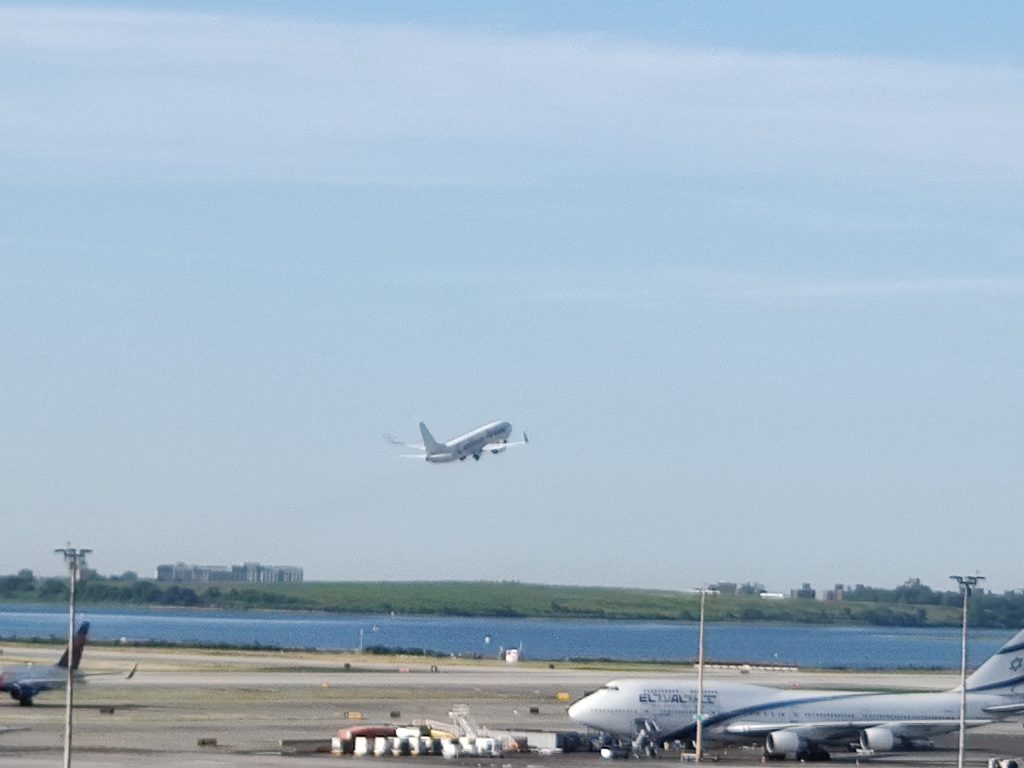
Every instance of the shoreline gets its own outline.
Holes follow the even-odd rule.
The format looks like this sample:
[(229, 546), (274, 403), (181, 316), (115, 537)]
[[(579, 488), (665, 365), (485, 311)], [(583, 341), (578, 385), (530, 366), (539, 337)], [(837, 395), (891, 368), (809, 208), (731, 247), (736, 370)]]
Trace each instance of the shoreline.
[[(140, 655), (177, 655), (203, 657), (213, 660), (229, 657), (251, 662), (265, 658), (340, 664), (346, 673), (355, 675), (369, 670), (378, 671), (382, 668), (436, 667), (440, 663), (452, 667), (481, 669), (564, 670), (587, 672), (601, 671), (652, 674), (697, 674), (697, 660), (566, 659), (558, 661), (525, 659), (511, 664), (495, 657), (476, 657), (453, 655), (428, 656), (412, 653), (361, 653), (356, 649), (325, 649), (190, 643), (89, 641), (89, 657), (114, 657)], [(950, 675), (954, 670), (937, 667), (893, 667), (807, 666), (768, 664), (757, 662), (724, 662), (706, 661), (705, 668), (712, 675), (723, 672), (732, 675), (784, 674), (893, 675)], [(43, 662), (36, 655), (46, 653), (46, 659), (65, 644), (58, 638), (0, 638), (0, 666), (18, 661)]]
[[(354, 611), (334, 610), (327, 608), (194, 605), (174, 605), (114, 602), (89, 602), (80, 600), (76, 602), (76, 613), (106, 610), (110, 611), (172, 613), (227, 613), (283, 615), (290, 614), (348, 618), (366, 617), (379, 619), (394, 618), (474, 619), (512, 622), (525, 621), (551, 622), (570, 621), (593, 622), (613, 624), (634, 623), (646, 623), (696, 626), (700, 623), (698, 618), (676, 618), (658, 615), (605, 616), (580, 614), (514, 615), (498, 611), (491, 613), (482, 612), (462, 613), (446, 611), (422, 611), (358, 610)], [(922, 624), (893, 624), (851, 620), (837, 621), (816, 621), (805, 619), (760, 617), (751, 619), (733, 618), (709, 618), (708, 622), (718, 626), (777, 626), (867, 629), (958, 629), (961, 623), (940, 621)], [(24, 602), (4, 600), (0, 602), (0, 614), (6, 609), (18, 608), (33, 613), (62, 613), (66, 611), (66, 601), (43, 602), (33, 601)], [(984, 626), (969, 625), (970, 629), (990, 630), (1015, 629), (1020, 627)]]
[[(637, 621), (687, 622), (699, 620), (699, 599), (696, 591), (530, 583), (517, 581), (304, 581), (300, 582), (160, 581), (150, 578), (102, 576), (98, 574), (84, 581), (78, 599), (83, 606), (124, 610), (263, 611), (337, 616), (386, 615), (469, 619)], [(814, 626), (901, 628), (919, 627), (956, 628), (960, 624), (959, 601), (925, 587), (909, 594), (905, 586), (892, 589), (858, 587), (840, 599), (816, 599), (802, 595), (765, 595), (740, 591), (719, 593), (708, 607), (707, 618), (712, 622), (787, 624)], [(20, 571), (0, 596), (6, 605), (25, 605), (41, 611), (60, 606), (67, 593), (55, 577), (38, 578)], [(975, 615), (989, 628), (1004, 628), (1019, 615), (1015, 605), (1019, 598), (986, 594), (986, 610)]]

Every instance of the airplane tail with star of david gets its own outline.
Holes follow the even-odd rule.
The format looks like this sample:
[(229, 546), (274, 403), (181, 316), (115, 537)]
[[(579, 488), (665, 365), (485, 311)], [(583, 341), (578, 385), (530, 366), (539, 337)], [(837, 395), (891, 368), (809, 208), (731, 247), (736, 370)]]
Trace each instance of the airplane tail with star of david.
[(1012, 688), (1019, 686), (1024, 690), (1024, 630), (1021, 630), (992, 656), (977, 668), (966, 680), (967, 692), (982, 692), (1009, 693)]

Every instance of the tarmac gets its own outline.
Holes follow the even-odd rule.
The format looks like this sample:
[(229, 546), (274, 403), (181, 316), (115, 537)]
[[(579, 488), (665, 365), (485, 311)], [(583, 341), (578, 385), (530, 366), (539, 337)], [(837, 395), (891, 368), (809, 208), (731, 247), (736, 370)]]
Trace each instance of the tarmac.
[[(360, 656), (355, 654), (290, 652), (230, 652), (89, 647), (83, 661), (83, 673), (103, 673), (75, 686), (73, 764), (80, 766), (234, 766), (254, 768), (340, 761), (355, 768), (381, 768), (380, 762), (423, 761), (485, 768), (596, 766), (609, 763), (596, 753), (507, 755), (501, 758), (380, 757), (359, 758), (312, 751), (346, 727), (364, 724), (409, 724), (424, 721), (452, 722), (449, 714), (456, 705), (465, 705), (474, 721), (487, 729), (516, 732), (581, 730), (566, 714), (567, 704), (615, 677), (696, 674), (690, 665), (667, 665), (660, 668), (605, 665), (578, 666), (524, 662), (512, 666), (499, 661)], [(0, 733), (0, 764), (31, 768), (61, 764), (66, 696), (62, 690), (40, 693), (32, 707), (22, 707), (10, 699), (0, 700), (0, 727), (16, 729)], [(760, 684), (791, 687), (886, 690), (946, 690), (958, 684), (955, 673), (859, 673), (823, 671), (715, 669), (709, 679), (733, 678)], [(968, 765), (986, 766), (990, 756), (1024, 756), (1024, 730), (1018, 721), (968, 731)], [(852, 765), (873, 762), (891, 766), (956, 765), (956, 734), (939, 741), (944, 750), (900, 756), (866, 758), (852, 753), (834, 756), (834, 761)], [(53, 663), (54, 647), (5, 645), (0, 663)], [(761, 764), (760, 748), (709, 750), (706, 757), (722, 766)], [(660, 760), (680, 760), (679, 752), (664, 752)], [(138, 662), (138, 670), (130, 681), (123, 677)]]

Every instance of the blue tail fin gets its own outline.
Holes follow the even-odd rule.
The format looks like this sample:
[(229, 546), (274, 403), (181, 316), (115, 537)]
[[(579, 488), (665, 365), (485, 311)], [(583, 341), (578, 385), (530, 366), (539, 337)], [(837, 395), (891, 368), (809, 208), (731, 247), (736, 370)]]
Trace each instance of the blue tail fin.
[[(86, 641), (90, 623), (85, 620), (80, 626), (74, 637), (71, 652), (71, 666), (72, 670), (76, 670), (79, 665)], [(66, 649), (57, 664), (58, 667), (67, 668), (68, 664), (68, 652)]]

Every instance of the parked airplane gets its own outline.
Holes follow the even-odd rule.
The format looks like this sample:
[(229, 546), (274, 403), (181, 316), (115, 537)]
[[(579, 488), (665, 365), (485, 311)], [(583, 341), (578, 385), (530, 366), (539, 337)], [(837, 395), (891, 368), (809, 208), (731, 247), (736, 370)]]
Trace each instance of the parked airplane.
[[(0, 692), (6, 692), (23, 706), (32, 705), (35, 694), (45, 691), (67, 687), (68, 652), (66, 648), (56, 665), (44, 666), (30, 664), (20, 665), (11, 665), (0, 669)], [(90, 622), (82, 622), (74, 637), (72, 645), (71, 664), (72, 671), (77, 671), (86, 642)]]
[[(715, 743), (749, 743), (763, 739), (765, 755), (770, 758), (828, 759), (830, 750), (845, 748), (881, 752), (934, 748), (929, 738), (959, 730), (960, 687), (949, 691), (893, 694), (834, 691), (786, 690), (727, 681), (705, 682), (703, 692), (703, 740)], [(569, 706), (568, 714), (573, 720), (611, 734), (637, 739), (694, 740), (696, 733), (697, 684), (676, 679), (624, 679), (612, 681)], [(1024, 713), (1024, 629), (967, 678), (966, 726), (972, 728)]]
[(497, 454), (505, 451), (508, 447), (528, 444), (528, 435), (524, 432), (522, 441), (509, 442), (512, 427), (508, 421), (497, 421), (478, 427), (465, 434), (443, 443), (436, 441), (425, 424), (420, 421), (419, 426), (423, 441), (422, 445), (396, 441), (389, 436), (385, 436), (392, 443), (415, 449), (420, 451), (412, 457), (423, 458), (428, 462), (437, 463), (452, 462), (456, 460), (462, 461), (471, 456), (476, 460), (480, 459), (482, 454), (486, 452)]

